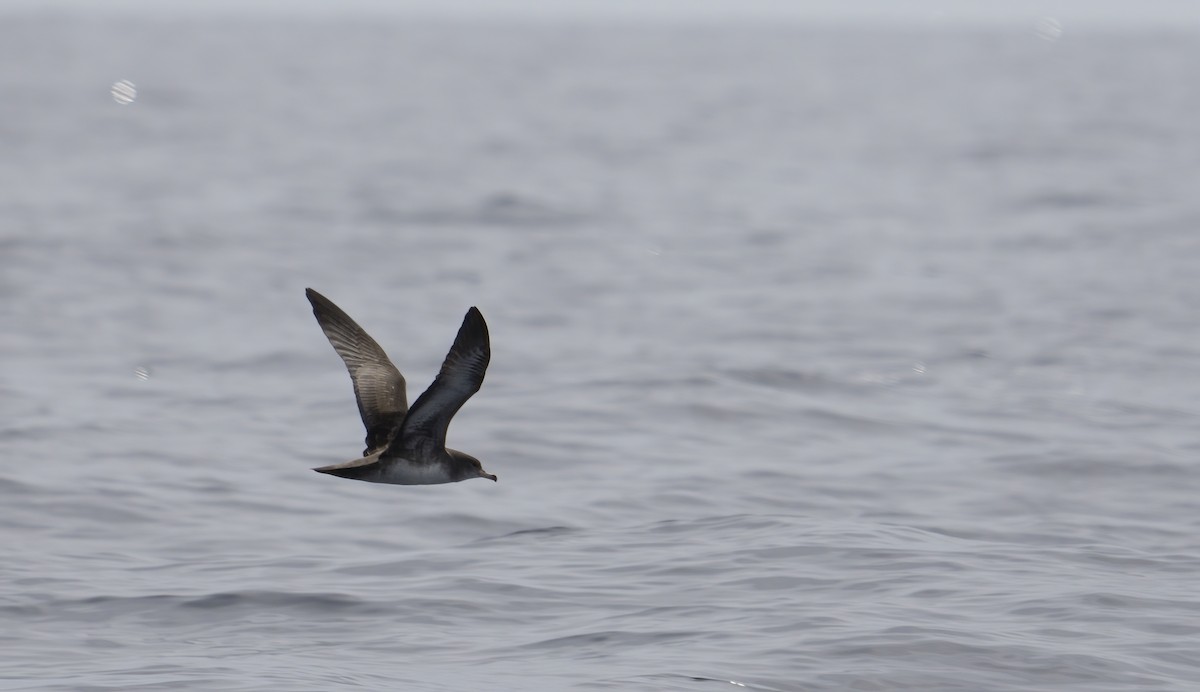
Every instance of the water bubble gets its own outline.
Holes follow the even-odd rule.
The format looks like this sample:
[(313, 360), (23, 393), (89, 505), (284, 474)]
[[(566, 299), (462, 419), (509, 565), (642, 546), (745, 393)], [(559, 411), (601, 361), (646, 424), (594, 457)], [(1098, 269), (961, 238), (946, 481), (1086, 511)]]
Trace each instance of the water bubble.
[(137, 91), (135, 85), (131, 82), (127, 80), (119, 80), (112, 85), (111, 90), (112, 97), (118, 104), (125, 105), (133, 103), (137, 95)]
[(1057, 41), (1061, 36), (1063, 31), (1061, 23), (1057, 19), (1047, 16), (1039, 18), (1034, 25), (1035, 34), (1039, 37), (1047, 41)]
[(139, 366), (134, 369), (134, 375), (140, 380), (145, 381), (151, 378), (151, 372), (149, 368), (144, 366)]

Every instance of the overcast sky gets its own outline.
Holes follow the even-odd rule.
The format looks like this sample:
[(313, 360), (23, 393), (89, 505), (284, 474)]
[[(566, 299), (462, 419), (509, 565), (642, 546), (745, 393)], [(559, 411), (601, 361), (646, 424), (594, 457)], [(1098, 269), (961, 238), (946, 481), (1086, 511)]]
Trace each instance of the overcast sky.
[(0, 4), (11, 9), (99, 9), (165, 12), (231, 10), (244, 11), (248, 9), (284, 13), (413, 12), (478, 16), (500, 15), (511, 16), (672, 17), (709, 20), (729, 16), (882, 23), (977, 22), (1032, 22), (1042, 17), (1053, 17), (1065, 27), (1073, 25), (1162, 25), (1200, 30), (1200, 0), (1, 0)]

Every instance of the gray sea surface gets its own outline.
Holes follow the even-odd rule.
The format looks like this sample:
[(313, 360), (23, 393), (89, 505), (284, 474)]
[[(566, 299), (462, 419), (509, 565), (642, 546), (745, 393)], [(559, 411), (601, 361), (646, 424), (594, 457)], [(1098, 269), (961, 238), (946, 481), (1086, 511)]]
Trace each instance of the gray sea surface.
[[(191, 17), (0, 13), (0, 688), (7, 690), (653, 690), (1188, 691), (1200, 690), (1200, 453), (1200, 45), (1195, 34), (975, 29), (438, 20), (411, 18)], [(376, 337), (408, 378), (410, 401), (431, 381), (468, 306), (478, 305), (489, 322), (494, 354), (485, 384), (450, 427), (450, 445), (479, 457), (498, 480), (412, 488), (347, 481), (308, 470), (357, 456), (363, 436), (348, 378), (303, 298), (308, 285), (331, 297)]]

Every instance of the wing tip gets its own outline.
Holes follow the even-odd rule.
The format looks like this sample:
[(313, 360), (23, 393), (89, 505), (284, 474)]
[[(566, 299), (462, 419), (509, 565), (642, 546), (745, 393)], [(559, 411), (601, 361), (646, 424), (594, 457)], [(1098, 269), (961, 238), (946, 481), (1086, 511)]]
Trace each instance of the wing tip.
[(317, 291), (311, 288), (306, 288), (305, 293), (306, 297), (310, 303), (315, 313), (333, 303), (330, 300)]
[(313, 313), (324, 330), (333, 324), (340, 323), (357, 331), (362, 331), (349, 315), (326, 296), (311, 288), (306, 288), (306, 296), (312, 308)]
[(489, 336), (487, 324), (480, 310), (476, 306), (471, 306), (464, 317), (463, 324), (461, 329), (465, 331), (473, 337), (478, 338), (480, 335), (486, 341)]

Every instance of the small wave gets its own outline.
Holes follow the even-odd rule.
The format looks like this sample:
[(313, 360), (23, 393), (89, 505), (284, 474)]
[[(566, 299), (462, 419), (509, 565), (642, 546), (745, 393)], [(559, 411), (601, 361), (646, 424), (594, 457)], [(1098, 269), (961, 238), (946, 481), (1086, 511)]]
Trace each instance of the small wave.
[(11, 479), (0, 477), (0, 496), (9, 495), (20, 495), (24, 496), (30, 494), (35, 489), (31, 485)]
[(281, 611), (326, 614), (332, 613), (365, 614), (377, 614), (386, 609), (384, 605), (346, 594), (323, 592), (288, 592), (264, 590), (221, 592), (197, 595), (158, 594), (135, 596), (100, 595), (79, 599), (49, 599), (4, 607), (0, 612), (29, 617), (48, 615), (57, 620), (65, 619), (90, 621), (174, 610), (206, 610)]
[(652, 689), (660, 691), (675, 690), (697, 690), (695, 683), (709, 683), (703, 689), (737, 689), (756, 690), (764, 692), (784, 692), (784, 689), (755, 682), (748, 682), (745, 678), (725, 677), (714, 677), (710, 675), (694, 674), (659, 673), (608, 679), (591, 683), (586, 687), (611, 687), (623, 689)]
[(576, 654), (587, 654), (591, 649), (607, 654), (615, 649), (626, 647), (652, 646), (672, 641), (676, 641), (706, 636), (707, 633), (694, 631), (684, 632), (671, 631), (657, 632), (638, 632), (615, 630), (599, 631), (555, 637), (527, 644), (523, 648), (550, 649), (567, 649)]
[(476, 543), (503, 541), (512, 538), (529, 536), (534, 537), (554, 537), (578, 532), (580, 530), (573, 527), (556, 525), (555, 526), (521, 529), (496, 536), (486, 537), (477, 540)]
[(406, 224), (424, 227), (455, 226), (493, 226), (529, 228), (560, 228), (579, 224), (588, 220), (589, 215), (557, 208), (525, 196), (508, 192), (495, 192), (468, 206), (458, 207), (415, 209), (396, 209), (383, 204), (366, 209), (366, 221), (390, 224)]
[(1052, 191), (1026, 197), (1014, 203), (1015, 207), (1022, 210), (1041, 209), (1066, 209), (1109, 206), (1116, 204), (1121, 201), (1107, 195), (1065, 191)]
[(775, 389), (790, 390), (816, 389), (833, 384), (826, 379), (814, 373), (774, 367), (761, 367), (748, 369), (733, 369), (725, 372), (730, 378), (743, 383), (763, 386)]

